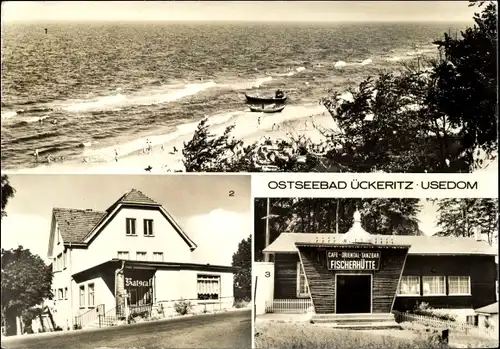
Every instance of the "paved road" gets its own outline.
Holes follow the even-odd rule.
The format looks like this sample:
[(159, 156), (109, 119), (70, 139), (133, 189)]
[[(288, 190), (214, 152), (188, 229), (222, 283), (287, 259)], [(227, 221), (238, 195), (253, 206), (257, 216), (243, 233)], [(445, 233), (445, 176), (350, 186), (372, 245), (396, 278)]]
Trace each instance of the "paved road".
[(53, 349), (59, 348), (92, 349), (119, 348), (233, 348), (243, 349), (251, 349), (251, 310), (243, 310), (211, 315), (191, 316), (162, 321), (147, 322), (136, 324), (91, 330), (84, 330), (37, 335), (29, 335), (12, 338), (3, 338), (2, 347), (8, 349), (20, 348)]

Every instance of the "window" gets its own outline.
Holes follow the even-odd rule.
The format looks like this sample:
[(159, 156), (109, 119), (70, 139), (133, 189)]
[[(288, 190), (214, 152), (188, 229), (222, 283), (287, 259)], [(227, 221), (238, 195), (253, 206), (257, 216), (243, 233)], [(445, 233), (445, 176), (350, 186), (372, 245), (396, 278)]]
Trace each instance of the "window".
[(162, 262), (164, 261), (163, 256), (163, 252), (153, 252), (153, 261), (158, 261)]
[(88, 305), (89, 307), (93, 307), (95, 303), (94, 302), (94, 284), (92, 283), (93, 284), (88, 284)]
[(85, 305), (85, 287), (83, 284), (79, 289), (79, 305), (80, 307), (84, 307)]
[(66, 269), (67, 265), (67, 253), (65, 250), (63, 253), (63, 260), (62, 265), (63, 263), (63, 269)]
[(130, 259), (129, 256), (129, 252), (127, 251), (118, 251), (118, 259)]
[(398, 295), (403, 295), (408, 296), (413, 295), (420, 296), (420, 277), (418, 276), (402, 276), (400, 282), (398, 290)]
[(126, 235), (129, 236), (135, 236), (136, 234), (136, 219), (134, 218), (126, 218)]
[(64, 289), (60, 288), (58, 290), (58, 298), (59, 300), (63, 300), (64, 298), (63, 290)]
[(467, 315), (466, 318), (466, 323), (473, 326), (478, 326), (478, 315)]
[(471, 295), (470, 278), (469, 276), (448, 276), (448, 294), (451, 295)]
[(61, 271), (62, 269), (62, 253), (60, 254), (56, 257), (56, 271)]
[(68, 298), (68, 289), (66, 286), (64, 289), (64, 299), (67, 300)]
[(198, 300), (215, 300), (220, 299), (220, 276), (208, 275), (198, 275), (197, 280), (197, 292)]
[(145, 252), (136, 252), (136, 260), (141, 261), (146, 261), (147, 259), (147, 253)]
[(308, 297), (309, 297), (309, 289), (307, 283), (306, 277), (300, 262), (297, 262), (297, 297), (301, 298)]
[(151, 219), (144, 219), (144, 223), (143, 221), (144, 227), (144, 236), (154, 236), (153, 225), (153, 220)]
[(445, 284), (445, 277), (443, 276), (424, 276), (422, 277), (423, 285), (423, 294), (424, 296), (429, 295), (446, 295)]

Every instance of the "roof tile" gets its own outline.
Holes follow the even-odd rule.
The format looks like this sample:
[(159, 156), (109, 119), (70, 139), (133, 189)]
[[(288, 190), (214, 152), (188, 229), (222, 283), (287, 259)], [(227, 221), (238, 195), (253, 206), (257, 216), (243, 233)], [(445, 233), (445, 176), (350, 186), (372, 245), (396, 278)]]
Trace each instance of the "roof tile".
[(84, 238), (107, 213), (98, 211), (81, 209), (55, 208), (52, 210), (64, 243), (82, 243)]
[(119, 202), (126, 203), (149, 204), (159, 205), (159, 204), (144, 194), (140, 191), (136, 189), (132, 189), (124, 195), (122, 197), (119, 201)]

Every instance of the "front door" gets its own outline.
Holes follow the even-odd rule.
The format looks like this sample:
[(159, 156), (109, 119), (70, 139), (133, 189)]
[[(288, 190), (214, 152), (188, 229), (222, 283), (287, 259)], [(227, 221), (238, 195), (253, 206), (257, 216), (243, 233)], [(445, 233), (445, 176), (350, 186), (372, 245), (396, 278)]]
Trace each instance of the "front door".
[(371, 275), (357, 275), (354, 274), (350, 275), (336, 275), (336, 313), (371, 313)]

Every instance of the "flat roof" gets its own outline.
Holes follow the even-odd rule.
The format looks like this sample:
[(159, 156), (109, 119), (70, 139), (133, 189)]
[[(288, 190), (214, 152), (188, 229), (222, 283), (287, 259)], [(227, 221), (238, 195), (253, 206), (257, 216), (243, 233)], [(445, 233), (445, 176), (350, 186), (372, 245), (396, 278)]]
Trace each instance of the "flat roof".
[[(433, 236), (414, 236), (392, 235), (373, 235), (371, 237), (371, 243), (374, 245), (395, 246), (402, 245), (410, 246), (408, 254), (413, 255), (485, 255), (498, 256), (498, 250), (492, 247), (486, 242), (482, 241), (478, 241), (473, 238), (447, 237)], [(322, 234), (300, 233), (281, 233), (278, 238), (263, 250), (264, 253), (297, 253), (298, 251), (296, 244), (303, 245), (334, 246), (340, 244), (345, 244), (343, 238), (344, 234)], [(364, 246), (360, 244), (360, 247)]]
[(184, 263), (149, 261), (126, 260), (114, 258), (105, 262), (82, 271), (73, 274), (72, 276), (75, 278), (83, 277), (85, 275), (104, 270), (115, 270), (120, 268), (123, 264), (126, 269), (137, 269), (160, 270), (194, 270), (202, 272), (220, 272), (233, 273), (237, 272), (240, 268), (231, 266), (226, 266), (207, 264)]
[(498, 302), (496, 302), (489, 305), (476, 309), (475, 310), (476, 313), (489, 314), (498, 314)]

